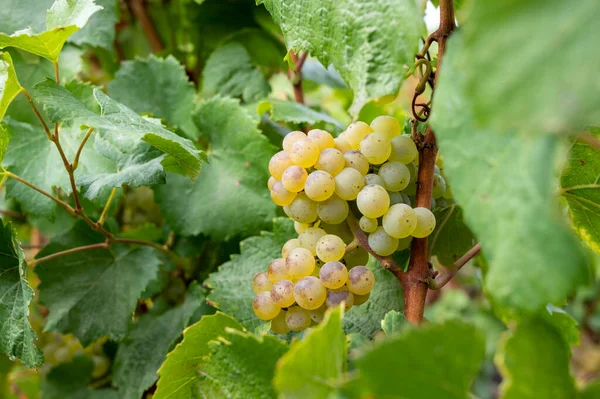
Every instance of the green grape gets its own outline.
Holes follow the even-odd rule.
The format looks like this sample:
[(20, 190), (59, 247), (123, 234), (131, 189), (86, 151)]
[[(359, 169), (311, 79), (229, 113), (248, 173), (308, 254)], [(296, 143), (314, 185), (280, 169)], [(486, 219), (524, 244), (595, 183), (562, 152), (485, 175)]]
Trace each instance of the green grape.
[(308, 312), (304, 309), (299, 306), (294, 306), (289, 308), (285, 317), (286, 324), (290, 330), (295, 331), (302, 331), (311, 326), (312, 321)]
[(342, 154), (353, 149), (349, 142), (348, 142), (344, 133), (341, 133), (338, 137), (334, 139), (335, 147), (335, 149), (339, 150)]
[(296, 233), (300, 234), (310, 227), (310, 225), (305, 223), (301, 223), (296, 221), (294, 223), (294, 228), (296, 232)]
[(294, 295), (294, 285), (291, 281), (287, 280), (281, 280), (272, 285), (270, 292), (271, 298), (274, 304), (281, 308), (285, 308), (291, 306), (295, 302)]
[(412, 207), (412, 202), (409, 196), (403, 193), (402, 192), (403, 202), (403, 203), (407, 204), (407, 205)]
[(398, 240), (400, 241), (399, 242), (396, 251), (399, 251), (398, 252), (406, 249), (409, 248), (411, 241), (412, 243), (413, 236), (409, 236)]
[(313, 166), (318, 159), (320, 152), (318, 144), (314, 141), (308, 138), (297, 140), (292, 146), (290, 153), (290, 157), (293, 163), (304, 168), (308, 168)]
[(72, 355), (69, 350), (67, 346), (62, 346), (57, 349), (54, 353), (54, 358), (56, 363), (58, 364), (67, 362), (71, 360), (72, 359)]
[(398, 239), (407, 237), (411, 235), (415, 229), (417, 222), (417, 218), (414, 211), (409, 205), (403, 204), (398, 204), (391, 206), (382, 219), (382, 226), (387, 234)]
[(324, 318), (325, 312), (327, 309), (327, 307), (324, 303), (320, 308), (312, 310), (307, 311), (311, 319), (314, 323), (320, 323)]
[(369, 218), (363, 215), (359, 221), (359, 226), (361, 230), (367, 233), (370, 233), (374, 231), (378, 226), (378, 222), (376, 218)]
[(363, 295), (358, 295), (354, 294), (354, 306), (359, 306), (366, 302), (369, 298), (370, 297), (370, 293)]
[(372, 218), (377, 218), (382, 216), (388, 209), (390, 205), (390, 199), (386, 189), (378, 185), (368, 185), (363, 188), (358, 195), (356, 202), (358, 208), (363, 215)]
[(432, 197), (431, 200), (430, 210), (431, 209), (435, 209), (437, 207), (437, 203), (436, 199)]
[(344, 301), (345, 307), (345, 311), (348, 311), (354, 304), (354, 297), (353, 293), (349, 291), (346, 287), (341, 287), (343, 288), (328, 290), (327, 293), (326, 304), (328, 308), (336, 307)]
[(281, 309), (272, 301), (270, 292), (266, 291), (267, 292), (262, 292), (256, 295), (254, 299), (252, 304), (255, 315), (259, 318), (266, 321), (274, 319), (279, 313)]
[(406, 164), (406, 166), (409, 170), (410, 174), (410, 183), (415, 183), (418, 177), (418, 169), (417, 167), (413, 162)]
[(372, 184), (382, 186), (380, 187), (386, 188), (385, 182), (378, 174), (372, 173), (368, 173), (364, 178), (365, 186), (370, 185)]
[(445, 192), (443, 193), (442, 197), (447, 200), (451, 200), (453, 199), (453, 195), (450, 186), (447, 185), (446, 188)]
[(439, 167), (436, 165), (434, 165), (434, 174), (436, 174), (441, 175), (441, 171)]
[(398, 121), (394, 118), (390, 116), (378, 116), (371, 122), (370, 127), (376, 132), (384, 133), (390, 139), (397, 136), (401, 135), (401, 127)]
[(342, 287), (346, 282), (348, 278), (348, 271), (345, 265), (340, 262), (336, 261), (331, 261), (324, 264), (321, 268), (319, 275), (322, 284), (327, 288), (332, 289), (336, 289)]
[(367, 174), (369, 170), (369, 162), (365, 156), (361, 152), (357, 150), (351, 150), (353, 151), (348, 151), (344, 153), (345, 165), (346, 168), (353, 168), (360, 172), (363, 176)]
[(328, 234), (332, 234), (337, 236), (341, 238), (345, 242), (351, 242), (354, 238), (352, 231), (346, 222), (341, 224), (322, 224), (321, 226)]
[(318, 129), (314, 129), (309, 131), (307, 135), (309, 139), (313, 140), (318, 146), (321, 152), (327, 148), (333, 148), (335, 144), (334, 139), (331, 134), (324, 130)]
[(328, 199), (324, 201), (317, 203), (317, 212), (318, 216), (324, 223), (333, 224), (337, 224), (341, 223), (345, 221), (349, 213), (349, 207), (347, 201), (343, 200), (334, 194)]
[(106, 355), (102, 354), (103, 355), (96, 355), (92, 356), (93, 366), (92, 374), (91, 375), (93, 379), (97, 379), (105, 375), (108, 371), (110, 367), (110, 360)]
[(347, 269), (351, 269), (353, 267), (360, 265), (364, 265), (368, 263), (369, 259), (369, 253), (365, 250), (359, 247), (345, 255), (344, 259)]
[(319, 259), (324, 262), (338, 261), (343, 258), (345, 251), (346, 246), (343, 240), (339, 237), (335, 235), (329, 234), (321, 237), (318, 241), (316, 247), (316, 253)]
[(409, 196), (413, 196), (416, 195), (416, 182), (410, 182), (403, 191), (403, 194), (405, 194)]
[(317, 254), (316, 249), (318, 240), (327, 234), (326, 231), (320, 228), (310, 227), (300, 234), (298, 238), (301, 247), (309, 250), (314, 257)]
[(271, 189), (276, 182), (278, 182), (279, 181), (272, 176), (270, 176), (268, 180), (268, 186), (269, 190)]
[(327, 148), (321, 152), (315, 166), (316, 170), (322, 170), (328, 173), (333, 176), (337, 175), (345, 166), (345, 160), (342, 152), (334, 148)]
[(282, 258), (286, 258), (291, 250), (295, 249), (296, 248), (301, 247), (300, 241), (298, 238), (294, 238), (289, 240), (283, 245), (282, 250)]
[(269, 264), (267, 272), (268, 277), (272, 284), (273, 284), (280, 280), (288, 279), (288, 273), (286, 264), (286, 260), (282, 258), (273, 259)]
[(443, 170), (444, 164), (443, 156), (438, 151), (435, 163), (438, 168)]
[(307, 171), (303, 168), (296, 165), (288, 167), (282, 174), (281, 182), (283, 186), (287, 191), (295, 193), (302, 191), (306, 182), (308, 175)]
[(335, 191), (335, 180), (329, 173), (320, 170), (316, 170), (309, 175), (305, 182), (304, 189), (305, 194), (311, 199), (315, 201), (324, 201), (333, 195)]
[(316, 202), (315, 202), (308, 198), (304, 192), (300, 192), (292, 202), (288, 205), (283, 207), (283, 209), (286, 215), (295, 221), (303, 223), (311, 223), (315, 221), (317, 217)]
[(361, 141), (368, 135), (372, 133), (371, 127), (365, 123), (361, 121), (357, 121), (349, 125), (345, 132), (343, 133), (346, 140), (354, 150), (359, 149)]
[(285, 136), (283, 140), (282, 146), (285, 151), (290, 152), (293, 145), (298, 140), (307, 138), (306, 134), (304, 132), (298, 131), (292, 131)]
[(365, 295), (371, 292), (373, 288), (375, 283), (375, 279), (374, 275), (371, 270), (364, 266), (356, 266), (349, 271), (347, 283), (348, 288), (353, 294), (358, 295)]
[(359, 193), (364, 186), (364, 179), (362, 174), (354, 168), (345, 168), (340, 173), (335, 176), (335, 192), (340, 198), (348, 201), (356, 199)]
[(312, 273), (315, 267), (315, 259), (309, 250), (304, 248), (295, 248), (289, 254), (285, 261), (287, 275), (288, 275), (290, 279), (295, 280), (308, 276)]
[(445, 180), (440, 174), (434, 174), (433, 179), (433, 185), (432, 194), (433, 198), (442, 198), (447, 188)]
[(253, 279), (253, 283), (252, 285), (253, 291), (257, 294), (261, 292), (270, 291), (271, 287), (272, 287), (272, 283), (267, 272), (261, 272), (256, 275)]
[(291, 192), (285, 189), (281, 181), (279, 181), (271, 188), (270, 193), (271, 198), (274, 203), (279, 206), (285, 206), (290, 204), (294, 200), (297, 195), (297, 192)]
[(389, 157), (390, 161), (400, 162), (404, 164), (408, 164), (414, 161), (418, 156), (418, 151), (415, 144), (409, 135), (401, 135), (391, 139), (391, 153)]
[(374, 232), (369, 234), (368, 241), (369, 245), (374, 252), (381, 256), (387, 256), (392, 254), (396, 249), (398, 245), (398, 239), (390, 236), (386, 232), (383, 227), (378, 227)]
[(413, 209), (417, 219), (417, 223), (415, 229), (412, 234), (415, 237), (419, 238), (423, 238), (428, 236), (434, 231), (436, 224), (436, 220), (434, 215), (428, 208), (418, 207)]
[(390, 198), (390, 206), (392, 206), (396, 204), (400, 204), (404, 203), (404, 196), (399, 192), (389, 192), (388, 190), (388, 194)]
[(278, 180), (282, 179), (283, 172), (290, 166), (294, 165), (290, 157), (290, 154), (286, 151), (280, 151), (274, 155), (270, 160), (268, 166), (269, 171), (272, 177)]
[(300, 279), (294, 286), (294, 297), (297, 304), (301, 307), (307, 310), (312, 310), (320, 308), (325, 302), (327, 295), (327, 291), (318, 277), (308, 276)]
[(287, 311), (281, 310), (279, 314), (273, 319), (271, 321), (270, 330), (276, 334), (285, 334), (289, 332), (290, 330), (286, 323), (285, 319), (287, 314)]
[(391, 145), (390, 141), (384, 133), (372, 133), (365, 137), (360, 144), (360, 150), (361, 152), (371, 164), (376, 165), (382, 164), (389, 158), (391, 151)]
[(410, 181), (410, 172), (408, 168), (403, 164), (399, 162), (387, 162), (382, 165), (378, 173), (379, 176), (384, 180), (386, 188), (391, 191), (400, 191), (406, 188)]

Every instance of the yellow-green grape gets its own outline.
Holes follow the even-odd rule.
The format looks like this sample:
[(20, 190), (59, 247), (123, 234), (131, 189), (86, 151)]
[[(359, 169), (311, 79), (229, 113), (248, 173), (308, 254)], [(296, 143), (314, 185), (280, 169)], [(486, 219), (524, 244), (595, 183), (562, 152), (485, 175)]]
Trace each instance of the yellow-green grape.
[(322, 224), (321, 226), (328, 234), (332, 234), (337, 236), (341, 238), (345, 242), (350, 242), (354, 239), (354, 235), (351, 230), (347, 223), (342, 223), (340, 224)]
[(327, 288), (332, 289), (336, 289), (342, 287), (346, 282), (348, 278), (348, 271), (345, 265), (340, 262), (336, 261), (331, 261), (326, 263), (321, 267), (319, 275), (322, 284)]
[(413, 209), (417, 219), (416, 227), (412, 233), (412, 236), (419, 238), (423, 238), (428, 236), (434, 231), (436, 224), (436, 220), (434, 215), (428, 208), (418, 207)]
[(398, 240), (399, 241), (398, 246), (396, 250), (397, 251), (401, 251), (406, 249), (409, 248), (411, 241), (412, 243), (413, 236), (409, 236)]
[(378, 226), (378, 222), (376, 218), (371, 218), (364, 216), (363, 215), (359, 221), (359, 226), (361, 230), (367, 233), (370, 233), (374, 231)]
[(285, 260), (286, 272), (290, 279), (295, 280), (311, 275), (315, 267), (315, 260), (313, 255), (308, 249), (302, 248), (294, 248)]
[(374, 232), (369, 234), (368, 240), (369, 245), (374, 252), (381, 256), (387, 256), (392, 254), (396, 249), (398, 245), (398, 239), (390, 236), (386, 232), (383, 227), (378, 227)]
[(288, 279), (288, 275), (286, 263), (286, 260), (282, 258), (273, 259), (269, 264), (267, 272), (268, 277), (271, 283), (273, 284), (280, 280)]
[(390, 205), (392, 206), (396, 204), (406, 203), (404, 201), (404, 196), (399, 192), (388, 192), (390, 199)]
[(309, 175), (305, 182), (304, 189), (305, 194), (311, 199), (315, 201), (324, 201), (333, 195), (335, 191), (335, 179), (328, 173), (321, 170), (316, 170)]
[(301, 245), (300, 241), (298, 238), (294, 238), (289, 240), (283, 245), (282, 250), (282, 258), (286, 258), (291, 250), (302, 246)]
[(441, 174), (441, 172), (440, 168), (436, 165), (434, 165), (434, 174)]
[(390, 161), (400, 162), (404, 164), (408, 164), (414, 161), (418, 156), (418, 151), (415, 144), (409, 135), (401, 135), (391, 139), (391, 153), (389, 157)]
[(318, 241), (316, 247), (316, 253), (318, 257), (321, 261), (326, 262), (338, 261), (342, 259), (344, 255), (346, 246), (343, 240), (339, 237), (335, 235), (329, 234), (321, 237)]
[(377, 165), (384, 163), (389, 157), (391, 153), (391, 142), (385, 134), (376, 132), (365, 137), (360, 144), (360, 151), (372, 165)]
[(295, 221), (303, 223), (311, 223), (315, 221), (317, 217), (316, 202), (308, 198), (304, 192), (300, 192), (292, 202), (288, 205), (283, 207), (283, 209), (287, 216)]
[(269, 171), (271, 175), (278, 180), (281, 180), (283, 173), (286, 169), (294, 164), (290, 158), (290, 154), (286, 151), (280, 151), (274, 155), (270, 160), (268, 166)]
[(298, 238), (301, 247), (309, 250), (314, 257), (317, 254), (316, 249), (318, 240), (327, 234), (326, 231), (320, 228), (310, 227), (300, 234)]
[(402, 192), (403, 202), (404, 203), (412, 207), (412, 202), (409, 196), (403, 193)]
[(364, 178), (365, 186), (373, 184), (386, 188), (385, 182), (378, 174), (372, 173), (368, 173)]
[(286, 323), (289, 329), (293, 331), (301, 331), (311, 326), (312, 321), (308, 312), (304, 309), (299, 306), (295, 306), (288, 309), (285, 318)]
[(332, 195), (329, 199), (317, 203), (317, 212), (318, 216), (324, 223), (333, 224), (337, 224), (341, 223), (345, 221), (349, 213), (349, 207), (347, 201), (340, 198), (336, 195)]
[(283, 186), (287, 191), (295, 193), (302, 191), (304, 188), (308, 175), (307, 171), (303, 168), (296, 165), (288, 167), (282, 174), (281, 182)]
[(339, 150), (342, 153), (352, 150), (352, 147), (349, 142), (348, 142), (344, 133), (341, 133), (338, 137), (334, 139), (335, 147), (335, 149)]
[(345, 168), (340, 173), (335, 176), (335, 192), (338, 197), (345, 200), (355, 200), (358, 194), (364, 186), (364, 179), (362, 174), (357, 170), (353, 168)]
[(63, 363), (67, 362), (72, 359), (72, 355), (69, 350), (67, 346), (61, 346), (63, 347), (59, 347), (54, 353), (54, 356), (56, 363)]
[(447, 185), (446, 188), (445, 192), (443, 193), (442, 197), (447, 200), (452, 200), (453, 198), (453, 194), (451, 190), (450, 186)]
[(383, 217), (382, 222), (382, 226), (387, 234), (398, 239), (410, 236), (414, 231), (417, 224), (417, 218), (414, 211), (409, 205), (403, 204), (396, 204), (391, 206)]
[(256, 275), (253, 279), (252, 287), (255, 294), (257, 294), (261, 292), (270, 291), (272, 284), (267, 272), (261, 272)]
[(401, 127), (398, 121), (394, 118), (390, 116), (378, 116), (371, 122), (370, 126), (374, 131), (386, 134), (389, 139), (401, 135)]
[(270, 193), (271, 198), (274, 203), (279, 206), (285, 206), (290, 204), (294, 200), (297, 195), (297, 192), (291, 192), (285, 189), (282, 183), (279, 181), (271, 188)]
[(412, 162), (407, 164), (406, 165), (409, 170), (410, 174), (410, 181), (411, 183), (416, 182), (416, 181), (418, 177), (418, 170), (417, 166), (413, 163)]
[(296, 232), (296, 233), (300, 234), (310, 227), (310, 225), (309, 224), (297, 222), (295, 220), (294, 224), (294, 228)]
[(349, 271), (347, 283), (346, 283), (348, 288), (353, 294), (360, 295), (365, 295), (371, 292), (374, 286), (375, 282), (375, 278), (373, 272), (364, 266), (356, 266)]
[(437, 202), (435, 198), (431, 198), (431, 202), (430, 209), (435, 209), (437, 206)]
[(314, 166), (318, 170), (322, 170), (328, 173), (333, 176), (339, 173), (345, 166), (345, 161), (343, 153), (337, 149), (333, 148), (326, 148), (321, 152), (317, 161)]
[(444, 178), (439, 174), (434, 174), (433, 179), (433, 185), (432, 194), (433, 198), (438, 198), (443, 197), (447, 187), (446, 188), (446, 183)]
[(361, 141), (362, 140), (373, 131), (370, 126), (365, 123), (361, 121), (357, 121), (348, 126), (348, 127), (344, 133), (344, 137), (353, 149), (359, 149)]
[(356, 202), (358, 208), (363, 215), (372, 218), (377, 218), (386, 213), (390, 205), (390, 199), (386, 189), (378, 185), (368, 185), (363, 188), (358, 195)]
[(360, 265), (364, 265), (368, 263), (369, 259), (369, 253), (365, 250), (359, 247), (345, 255), (344, 259), (347, 269), (351, 269), (353, 267)]
[(383, 164), (379, 170), (378, 175), (384, 180), (386, 188), (391, 191), (400, 191), (406, 188), (410, 181), (410, 172), (408, 168), (403, 164), (399, 162), (387, 162)]
[(354, 306), (359, 306), (366, 302), (369, 298), (370, 297), (370, 293), (363, 295), (358, 295), (354, 294)]
[(405, 194), (409, 196), (413, 196), (416, 195), (416, 182), (410, 182), (404, 190), (402, 190), (404, 195)]
[(328, 290), (327, 295), (326, 304), (328, 308), (336, 307), (344, 301), (345, 307), (345, 311), (348, 311), (354, 304), (354, 294), (347, 289), (347, 287), (343, 287), (336, 289)]
[(253, 301), (253, 310), (257, 317), (261, 319), (266, 321), (274, 319), (279, 313), (281, 309), (272, 301), (270, 292), (262, 292), (257, 294)]
[(307, 135), (309, 139), (313, 140), (318, 145), (320, 150), (322, 151), (327, 148), (334, 148), (335, 144), (334, 139), (331, 134), (324, 130), (318, 129), (314, 129), (309, 131)]
[(282, 310), (275, 318), (271, 320), (271, 324), (270, 327), (271, 331), (275, 333), (276, 334), (285, 334), (289, 332), (290, 330), (286, 323), (285, 319), (286, 317), (287, 311)]
[(321, 282), (319, 278), (312, 276), (308, 276), (300, 279), (294, 286), (294, 297), (297, 304), (307, 310), (314, 310), (320, 308), (325, 302), (327, 295), (327, 291)]
[(290, 157), (294, 164), (298, 165), (304, 168), (308, 168), (313, 166), (318, 159), (320, 153), (320, 149), (317, 143), (307, 137), (306, 139), (297, 140), (292, 146), (290, 153)]
[(314, 323), (319, 323), (323, 320), (327, 307), (324, 303), (320, 308), (312, 310), (307, 311), (311, 319)]
[(270, 190), (273, 186), (278, 180), (276, 179), (272, 176), (270, 176), (268, 180), (268, 187)]
[(106, 355), (102, 354), (102, 355), (92, 355), (93, 369), (91, 375), (93, 379), (97, 379), (105, 375), (108, 371), (110, 367), (110, 360)]
[(281, 280), (272, 285), (270, 292), (271, 298), (274, 304), (275, 304), (281, 308), (285, 308), (291, 306), (295, 302), (294, 295), (294, 285), (291, 281), (287, 280)]
[(360, 172), (363, 176), (367, 174), (369, 170), (369, 162), (365, 156), (361, 152), (357, 150), (351, 150), (353, 151), (348, 151), (344, 153), (345, 165), (346, 168), (353, 168)]
[(305, 133), (300, 131), (292, 131), (285, 136), (283, 140), (282, 146), (285, 151), (290, 152), (292, 147), (295, 142), (301, 139), (306, 139), (307, 137)]

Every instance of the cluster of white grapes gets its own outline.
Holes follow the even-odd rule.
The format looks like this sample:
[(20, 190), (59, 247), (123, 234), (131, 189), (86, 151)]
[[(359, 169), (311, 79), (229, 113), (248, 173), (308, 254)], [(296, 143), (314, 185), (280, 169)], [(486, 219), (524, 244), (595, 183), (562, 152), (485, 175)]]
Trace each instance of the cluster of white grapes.
[[(354, 238), (345, 222), (351, 213), (359, 219), (359, 226), (368, 236), (368, 242), (372, 251), (383, 257), (407, 248), (413, 237), (425, 237), (432, 233), (436, 223), (434, 215), (429, 209), (411, 206), (415, 196), (418, 165), (418, 149), (409, 135), (402, 135), (402, 129), (396, 118), (380, 115), (369, 124), (356, 121), (336, 138), (326, 131), (315, 129), (308, 132), (294, 131), (286, 135), (283, 141), (283, 150), (274, 155), (269, 162), (270, 178), (268, 184), (272, 199), (295, 223), (299, 236), (284, 245), (281, 258), (273, 260), (266, 271), (255, 276), (253, 286), (256, 296), (252, 305), (256, 314), (262, 320), (271, 320), (271, 331), (281, 334), (291, 330), (300, 331), (321, 320), (326, 308), (344, 302), (347, 309), (365, 302), (374, 284), (374, 274), (364, 265), (368, 259), (364, 250), (346, 251), (346, 246)], [(442, 199), (447, 190), (445, 181), (438, 167), (434, 182), (434, 198)], [(357, 258), (363, 260), (362, 264), (354, 263)]]

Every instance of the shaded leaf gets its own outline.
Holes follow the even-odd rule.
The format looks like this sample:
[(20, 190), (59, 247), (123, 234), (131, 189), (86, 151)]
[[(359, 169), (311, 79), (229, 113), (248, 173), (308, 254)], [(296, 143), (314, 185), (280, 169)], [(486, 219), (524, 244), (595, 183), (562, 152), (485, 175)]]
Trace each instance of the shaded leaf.
[(463, 217), (463, 212), (460, 206), (454, 204), (441, 209), (436, 209), (434, 213), (436, 220), (436, 226), (434, 231), (429, 238), (429, 253), (437, 257), (441, 264), (450, 267), (471, 248), (475, 245), (475, 238), (469, 228), (464, 222)]
[(118, 22), (118, 15), (117, 10), (118, 0), (95, 0), (96, 3), (103, 8), (103, 9), (92, 15), (87, 23), (81, 30), (75, 33), (69, 38), (69, 42), (79, 45), (86, 45), (94, 47), (99, 47), (112, 52), (114, 48), (115, 32), (115, 26)]
[(325, 113), (314, 110), (304, 105), (295, 102), (270, 99), (257, 104), (257, 112), (261, 115), (266, 112), (269, 112), (271, 119), (277, 122), (289, 122), (297, 124), (305, 123), (310, 124), (316, 124), (320, 122), (325, 122), (341, 128), (345, 127), (340, 122)]
[(404, 330), (404, 328), (410, 325), (408, 321), (402, 313), (392, 310), (387, 313), (381, 322), (381, 327), (384, 332), (388, 335), (392, 335), (400, 332)]
[(119, 398), (116, 391), (108, 389), (94, 390), (88, 386), (93, 368), (93, 362), (88, 358), (84, 356), (76, 356), (71, 362), (58, 365), (52, 369), (43, 381), (41, 389), (43, 399), (115, 399)]

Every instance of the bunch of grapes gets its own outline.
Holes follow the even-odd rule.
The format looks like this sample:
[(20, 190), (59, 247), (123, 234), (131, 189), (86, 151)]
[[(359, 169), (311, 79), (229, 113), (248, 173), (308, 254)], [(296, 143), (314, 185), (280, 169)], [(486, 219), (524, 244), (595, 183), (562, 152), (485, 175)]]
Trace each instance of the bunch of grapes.
[(101, 341), (96, 342), (84, 348), (76, 337), (70, 334), (65, 335), (57, 334), (52, 334), (48, 342), (43, 348), (45, 358), (44, 371), (48, 371), (56, 365), (72, 361), (73, 357), (80, 355), (85, 355), (91, 358), (93, 362), (92, 378), (97, 379), (103, 376), (108, 372), (111, 363), (109, 358), (106, 355), (103, 350)]
[[(367, 234), (370, 250), (383, 257), (407, 248), (413, 237), (426, 237), (433, 232), (436, 223), (434, 215), (429, 209), (411, 206), (416, 192), (416, 181), (418, 169), (418, 150), (409, 135), (402, 135), (402, 128), (396, 119), (388, 116), (379, 116), (369, 125), (363, 122), (355, 122), (336, 138), (324, 130), (316, 129), (307, 132), (293, 131), (283, 139), (283, 150), (274, 155), (269, 163), (270, 178), (268, 184), (272, 199), (294, 221), (298, 237), (290, 240), (283, 246), (282, 257), (273, 260), (266, 271), (256, 275), (253, 281), (253, 288), (256, 294), (253, 304), (254, 313), (262, 320), (271, 320), (271, 330), (278, 334), (305, 329), (321, 320), (326, 309), (344, 302), (346, 310), (366, 302), (375, 282), (374, 274), (364, 266), (368, 260), (368, 253), (362, 248), (354, 249), (346, 246), (355, 238), (345, 221), (356, 216), (361, 230)], [(437, 167), (434, 183), (434, 198), (441, 198), (447, 191), (445, 181)]]

